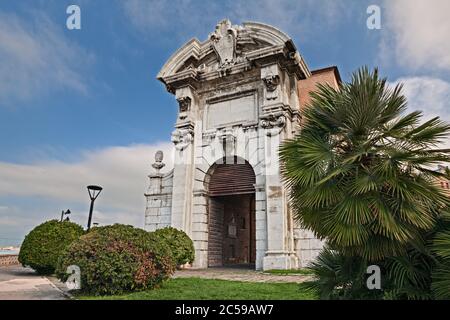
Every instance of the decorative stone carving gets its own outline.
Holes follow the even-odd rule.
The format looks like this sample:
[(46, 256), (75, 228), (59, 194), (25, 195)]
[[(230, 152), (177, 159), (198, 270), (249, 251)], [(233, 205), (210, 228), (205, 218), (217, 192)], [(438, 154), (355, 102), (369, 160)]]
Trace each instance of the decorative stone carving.
[[(181, 86), (185, 86), (187, 82), (195, 86), (205, 80), (213, 80), (231, 74), (237, 74), (261, 65), (276, 63), (283, 69), (294, 74), (300, 79), (308, 78), (311, 74), (306, 64), (298, 53), (294, 44), (288, 35), (273, 27), (261, 23), (247, 22), (240, 26), (231, 24), (230, 20), (224, 20), (217, 24), (215, 31), (211, 33), (206, 41), (200, 41), (195, 38), (189, 41), (174, 54), (165, 64), (156, 77), (166, 85), (168, 91), (172, 93)], [(215, 51), (216, 59), (211, 59), (211, 50)]]
[(280, 77), (277, 75), (269, 75), (263, 79), (264, 82), (268, 91), (273, 91), (276, 89), (280, 82)]
[(183, 97), (181, 97), (177, 99), (177, 101), (179, 104), (179, 118), (182, 120), (184, 120), (187, 116), (189, 109), (190, 111), (191, 103), (191, 98), (187, 96)]
[(269, 100), (273, 100), (277, 98), (278, 96), (278, 91), (277, 89), (280, 83), (280, 77), (277, 75), (268, 75), (262, 79), (266, 87), (266, 99)]
[(262, 128), (267, 130), (266, 134), (269, 136), (273, 136), (279, 134), (286, 124), (286, 118), (285, 116), (281, 114), (277, 115), (273, 114), (271, 114), (260, 120), (260, 125)]
[(236, 45), (237, 31), (231, 24), (229, 20), (225, 19), (217, 24), (215, 32), (210, 35), (210, 39), (212, 42), (213, 47), (219, 58), (219, 64), (220, 68), (226, 67), (231, 65), (235, 62), (236, 54)]
[(176, 129), (172, 134), (171, 140), (174, 144), (176, 149), (180, 151), (184, 150), (193, 140), (194, 138), (194, 130), (191, 128), (179, 128), (181, 129)]
[(162, 151), (160, 150), (158, 150), (155, 154), (155, 161), (152, 165), (156, 172), (156, 174), (159, 174), (160, 170), (166, 165), (161, 161), (163, 161), (164, 155)]
[(262, 119), (260, 122), (261, 127), (265, 129), (270, 129), (274, 127), (279, 127), (283, 128), (286, 123), (286, 119), (284, 115), (277, 116), (273, 115), (271, 115), (266, 118), (267, 119)]

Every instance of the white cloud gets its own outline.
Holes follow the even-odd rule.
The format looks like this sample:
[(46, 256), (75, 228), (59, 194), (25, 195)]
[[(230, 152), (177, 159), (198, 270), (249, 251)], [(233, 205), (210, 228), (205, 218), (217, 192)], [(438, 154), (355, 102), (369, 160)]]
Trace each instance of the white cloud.
[(394, 84), (399, 83), (403, 83), (403, 91), (408, 99), (408, 106), (411, 111), (416, 110), (423, 111), (426, 119), (438, 116), (447, 121), (450, 122), (450, 83), (438, 78), (428, 77), (404, 77), (396, 80)]
[(383, 40), (381, 46), (382, 61), (387, 62), (393, 56), (398, 63), (405, 67), (412, 69), (438, 70), (442, 69), (450, 72), (450, 20), (449, 16), (450, 8), (450, 1), (446, 0), (417, 0), (413, 1), (407, 0), (400, 0), (392, 1), (385, 1), (385, 7), (383, 12), (385, 19), (383, 23)]
[(44, 14), (34, 11), (32, 19), (25, 16), (19, 17), (14, 14), (0, 13), (0, 107), (6, 105), (14, 105), (18, 102), (30, 101), (49, 92), (65, 89), (72, 90), (84, 94), (88, 91), (83, 74), (94, 59), (93, 55), (87, 52), (77, 45), (62, 33), (63, 24), (57, 26)]
[[(427, 77), (405, 77), (397, 79), (397, 80), (391, 84), (403, 83), (403, 92), (408, 100), (408, 108), (410, 112), (418, 110), (423, 112), (424, 116), (423, 121), (428, 120), (434, 117), (438, 116), (443, 120), (450, 123), (450, 83), (439, 78)], [(448, 137), (444, 144), (446, 147), (450, 147), (450, 142)]]
[(80, 162), (70, 163), (49, 161), (30, 164), (19, 164), (0, 162), (0, 234), (11, 233), (10, 227), (17, 227), (21, 230), (29, 228), (45, 220), (56, 218), (61, 210), (70, 208), (76, 221), (85, 225), (86, 212), (89, 205), (89, 201), (86, 186), (90, 184), (100, 184), (104, 189), (96, 202), (94, 220), (102, 224), (119, 223), (125, 223), (143, 227), (145, 204), (144, 192), (148, 186), (147, 174), (151, 173), (154, 154), (157, 150), (164, 150), (166, 168), (170, 168), (172, 164), (172, 145), (166, 142), (154, 145), (135, 145), (124, 147), (111, 147), (95, 151), (85, 152)]

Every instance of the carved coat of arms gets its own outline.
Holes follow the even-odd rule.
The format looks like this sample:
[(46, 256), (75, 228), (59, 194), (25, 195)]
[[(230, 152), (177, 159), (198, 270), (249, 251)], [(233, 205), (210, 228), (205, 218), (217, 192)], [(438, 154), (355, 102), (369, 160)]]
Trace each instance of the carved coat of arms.
[(219, 58), (220, 67), (226, 66), (234, 63), (235, 59), (237, 30), (233, 28), (229, 20), (224, 20), (217, 24), (215, 32), (210, 35), (210, 40), (212, 41), (213, 47)]

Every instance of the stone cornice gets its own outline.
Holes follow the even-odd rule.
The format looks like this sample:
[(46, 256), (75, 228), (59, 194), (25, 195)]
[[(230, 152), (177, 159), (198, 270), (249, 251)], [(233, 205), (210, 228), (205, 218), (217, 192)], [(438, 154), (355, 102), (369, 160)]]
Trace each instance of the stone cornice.
[[(286, 34), (271, 26), (260, 23), (252, 22), (245, 23), (241, 26), (232, 26), (228, 20), (224, 20), (219, 23), (215, 33), (207, 40), (202, 42), (196, 39), (191, 40), (173, 54), (158, 74), (157, 78), (165, 84), (169, 92), (174, 92), (177, 88), (187, 85), (198, 88), (200, 82), (215, 80), (225, 76), (242, 73), (254, 67), (277, 62), (284, 69), (301, 79), (308, 78), (311, 74), (305, 62), (298, 52), (293, 42)], [(218, 64), (214, 67), (204, 67), (200, 64), (202, 60), (211, 54), (217, 54)], [(225, 29), (227, 29), (230, 37), (228, 45), (235, 47), (227, 47), (227, 40), (224, 41), (220, 48), (225, 51), (218, 51), (217, 40), (222, 41), (226, 35)], [(227, 55), (227, 63), (220, 61)], [(236, 51), (232, 57), (230, 50)], [(255, 48), (257, 44), (264, 47)], [(183, 68), (187, 69), (178, 71)]]

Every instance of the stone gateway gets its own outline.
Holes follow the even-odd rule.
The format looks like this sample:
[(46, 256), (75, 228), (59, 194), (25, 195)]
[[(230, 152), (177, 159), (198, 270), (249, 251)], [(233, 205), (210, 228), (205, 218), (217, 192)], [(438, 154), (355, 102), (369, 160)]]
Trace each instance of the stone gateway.
[(168, 226), (184, 230), (194, 242), (196, 256), (192, 267), (199, 268), (222, 266), (251, 265), (258, 270), (299, 268), (305, 266), (316, 257), (323, 245), (309, 230), (302, 229), (293, 219), (286, 189), (282, 181), (277, 151), (283, 140), (291, 138), (298, 132), (302, 121), (302, 110), (310, 98), (309, 94), (320, 83), (327, 83), (337, 88), (340, 78), (337, 68), (331, 67), (311, 71), (288, 36), (274, 27), (249, 21), (241, 26), (232, 25), (229, 20), (222, 20), (204, 43), (194, 38), (188, 42), (167, 61), (157, 77), (175, 97), (179, 105), (178, 116), (172, 136), (175, 152), (173, 170), (161, 173), (164, 166), (162, 152), (156, 154), (148, 190), (145, 194), (147, 201), (145, 217), (146, 229), (151, 231)]

